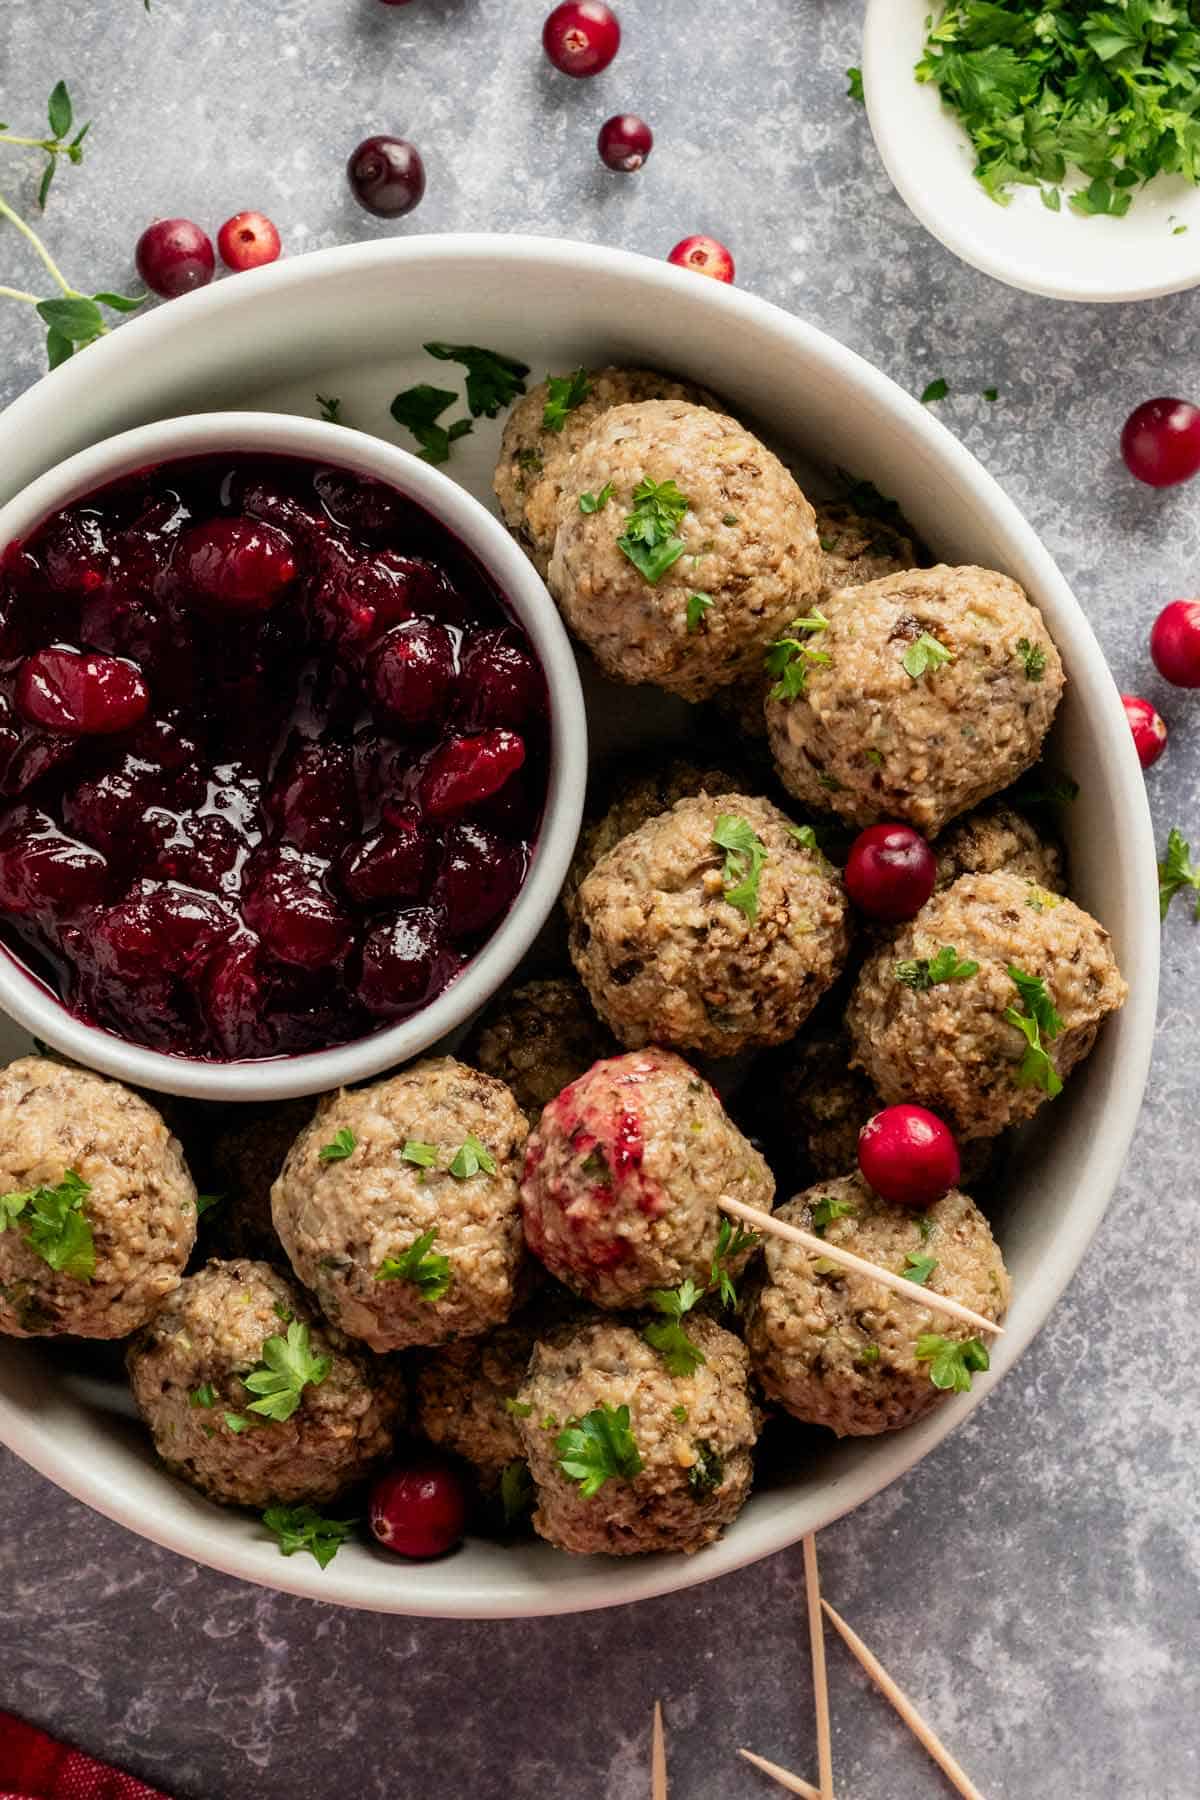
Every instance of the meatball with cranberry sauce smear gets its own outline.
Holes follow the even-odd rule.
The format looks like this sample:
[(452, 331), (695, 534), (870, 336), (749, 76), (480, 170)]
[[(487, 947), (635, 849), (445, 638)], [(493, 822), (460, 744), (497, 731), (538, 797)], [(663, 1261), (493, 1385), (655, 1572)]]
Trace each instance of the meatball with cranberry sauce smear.
[[(525, 1235), (530, 1249), (556, 1278), (597, 1306), (619, 1310), (644, 1305), (651, 1290), (673, 1288), (688, 1279), (708, 1287), (721, 1237), (720, 1197), (728, 1195), (760, 1210), (770, 1211), (775, 1185), (766, 1161), (731, 1122), (712, 1086), (676, 1054), (653, 1047), (600, 1062), (547, 1105), (527, 1147), (521, 1191)], [(745, 1250), (734, 1259), (733, 1273), (746, 1262)]]
[(313, 1292), (328, 1319), (378, 1352), (433, 1345), (454, 1337), (478, 1335), (505, 1321), (524, 1297), (529, 1277), (521, 1230), (518, 1183), (529, 1125), (504, 1084), (450, 1057), (424, 1059), (382, 1082), (329, 1095), (296, 1140), (272, 1189), (273, 1222), (298, 1278)]
[(463, 1046), (464, 1059), (507, 1085), (532, 1126), (536, 1124), (545, 1105), (594, 1063), (616, 1051), (615, 1041), (595, 1014), (581, 985), (570, 977), (535, 979), (512, 989), (502, 990), (479, 1018)]

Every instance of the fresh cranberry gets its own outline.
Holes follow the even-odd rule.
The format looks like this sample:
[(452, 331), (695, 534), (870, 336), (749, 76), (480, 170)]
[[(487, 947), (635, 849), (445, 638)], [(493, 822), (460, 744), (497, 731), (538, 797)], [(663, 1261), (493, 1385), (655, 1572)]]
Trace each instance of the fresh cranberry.
[(731, 253), (721, 242), (709, 236), (698, 234), (686, 237), (674, 246), (666, 258), (670, 263), (725, 283), (733, 283), (735, 279), (735, 264)]
[(135, 662), (145, 670), (159, 668), (179, 641), (168, 620), (142, 595), (115, 591), (107, 586), (83, 598), (79, 615), (78, 641), (88, 648)]
[(513, 640), (511, 634), (502, 628), (482, 631), (469, 637), (461, 654), (460, 713), (471, 727), (505, 726), (520, 729), (533, 714), (544, 710), (546, 702), (545, 685), (541, 670), (528, 650)]
[(434, 611), (442, 583), (441, 573), (422, 560), (383, 550), (357, 560), (339, 548), (324, 560), (323, 578), (314, 595), (314, 607), (327, 634), (345, 646), (368, 642), (381, 631), (412, 618), (416, 611)]
[(954, 1136), (941, 1119), (923, 1107), (901, 1103), (884, 1109), (868, 1120), (859, 1134), (858, 1159), (862, 1175), (872, 1189), (891, 1204), (923, 1211), (957, 1185), (960, 1178), (960, 1155)]
[(163, 298), (173, 298), (210, 283), (216, 268), (212, 242), (206, 233), (192, 221), (182, 218), (155, 221), (144, 230), (136, 245), (135, 262), (139, 276), (151, 291)]
[(357, 800), (350, 752), (340, 745), (296, 742), (282, 760), (265, 804), (283, 839), (302, 850), (330, 856), (357, 831)]
[(1141, 404), (1128, 417), (1121, 433), (1121, 450), (1128, 469), (1138, 480), (1155, 487), (1166, 487), (1191, 479), (1200, 469), (1200, 408), (1185, 400), (1161, 396)]
[(371, 929), (363, 941), (361, 973), (357, 993), (363, 1004), (377, 1018), (399, 1017), (415, 1011), (439, 993), (461, 964), (449, 947), (439, 912), (419, 905), (402, 911)]
[(243, 271), (270, 263), (279, 257), (281, 249), (279, 232), (271, 220), (258, 211), (244, 211), (234, 215), (221, 226), (217, 238), (217, 248), (223, 261), (230, 270)]
[(144, 716), (149, 706), (149, 691), (139, 670), (131, 663), (98, 653), (51, 646), (27, 658), (18, 672), (15, 694), (17, 708), (28, 721), (50, 731), (84, 736), (113, 734), (127, 730)]
[(433, 895), (446, 913), (448, 931), (452, 938), (468, 937), (485, 929), (509, 909), (523, 881), (526, 868), (525, 850), (507, 842), (492, 830), (470, 821), (451, 826), (445, 833), (443, 860)]
[(166, 885), (157, 888), (148, 883), (141, 885), (123, 900), (96, 915), (92, 924), (94, 961), (101, 970), (123, 982), (134, 983), (161, 972), (187, 977), (195, 972), (217, 945), (233, 936), (237, 923), (231, 912), (213, 897)]
[(525, 746), (520, 736), (510, 730), (498, 728), (476, 734), (448, 738), (432, 752), (419, 776), (417, 791), (423, 813), (437, 819), (450, 818), (484, 801), (499, 791), (525, 760)]
[(297, 576), (298, 569), (291, 541), (278, 528), (246, 518), (217, 518), (192, 527), (179, 542), (179, 566), (192, 592), (210, 603), (237, 612), (262, 612), (274, 606)]
[(203, 1016), (223, 1055), (232, 1059), (269, 1055), (273, 1046), (266, 1004), (266, 989), (260, 966), (260, 950), (257, 940), (247, 933), (218, 948), (206, 965), (200, 984), (200, 1003)]
[(617, 15), (601, 0), (563, 0), (545, 19), (542, 37), (545, 54), (557, 70), (574, 78), (593, 76), (608, 67), (616, 55), (621, 41), (621, 31)]
[(851, 900), (865, 916), (887, 923), (896, 923), (913, 918), (932, 895), (936, 877), (936, 859), (927, 841), (914, 828), (905, 824), (889, 823), (870, 826), (858, 836), (851, 848), (843, 877)]
[(420, 617), (394, 627), (374, 647), (367, 663), (367, 681), (377, 708), (389, 723), (410, 732), (422, 732), (444, 716), (456, 678), (453, 640), (445, 627)]
[(62, 819), (69, 829), (114, 860), (123, 861), (135, 855), (146, 833), (147, 810), (165, 797), (163, 779), (139, 773), (126, 759), (116, 767), (91, 775), (63, 793), (61, 804)]
[(1174, 685), (1187, 688), (1200, 688), (1200, 600), (1177, 600), (1168, 604), (1159, 614), (1152, 629), (1150, 643), (1152, 658), (1160, 674)]
[(319, 867), (313, 869), (308, 860), (279, 858), (257, 875), (243, 902), (243, 915), (248, 926), (258, 934), (266, 950), (279, 961), (303, 969), (323, 969), (343, 962), (351, 944), (351, 921), (320, 885)]
[(1144, 770), (1149, 769), (1160, 757), (1167, 747), (1168, 731), (1165, 721), (1149, 701), (1139, 697), (1123, 694), (1122, 701), (1130, 727), (1139, 761)]
[(394, 218), (410, 213), (420, 202), (425, 192), (426, 178), (423, 161), (415, 146), (406, 140), (383, 135), (376, 135), (363, 140), (352, 153), (347, 164), (347, 175), (353, 196), (366, 210), (379, 217)]
[(75, 758), (82, 739), (61, 733), (25, 728), (12, 743), (13, 733), (6, 727), (0, 730), (0, 748), (4, 756), (0, 779), (0, 791), (9, 797), (21, 794), (57, 770), (61, 772)]
[(228, 483), (230, 501), (239, 513), (279, 528), (296, 544), (302, 544), (310, 548), (324, 543), (328, 536), (329, 522), (320, 512), (304, 505), (294, 496), (267, 479), (255, 474), (247, 476), (235, 471)]
[(85, 595), (106, 585), (111, 565), (111, 554), (100, 519), (86, 511), (67, 509), (56, 517), (42, 534), (39, 546), (41, 561), (50, 584), (56, 591)]
[(371, 1488), (368, 1504), (369, 1525), (376, 1539), (394, 1553), (416, 1561), (441, 1556), (458, 1546), (464, 1535), (467, 1519), (467, 1494), (461, 1476), (449, 1463), (426, 1453), (378, 1478)]
[(643, 167), (653, 148), (653, 134), (648, 124), (637, 115), (626, 114), (612, 116), (601, 126), (598, 138), (598, 153), (607, 167), (617, 172), (635, 172)]
[(414, 826), (407, 828), (396, 827), (377, 832), (346, 850), (340, 868), (341, 886), (350, 899), (358, 905), (370, 907), (391, 901), (410, 901), (422, 898), (428, 888), (432, 865), (432, 844), (423, 832)]
[(72, 914), (102, 902), (107, 896), (110, 875), (104, 858), (98, 852), (65, 836), (48, 815), (24, 804), (10, 811), (0, 823), (0, 907), (15, 914), (38, 913)]

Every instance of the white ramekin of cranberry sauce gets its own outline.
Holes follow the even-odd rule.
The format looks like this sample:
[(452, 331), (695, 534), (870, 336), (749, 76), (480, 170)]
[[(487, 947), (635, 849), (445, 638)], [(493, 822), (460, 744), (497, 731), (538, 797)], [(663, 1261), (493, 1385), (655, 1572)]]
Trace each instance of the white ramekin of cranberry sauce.
[(554, 906), (578, 830), (586, 775), (586, 720), (574, 657), (545, 587), (500, 525), (463, 489), (407, 453), (345, 427), (277, 415), (224, 413), (165, 421), (117, 436), (68, 460), (0, 510), (0, 1007), (50, 1045), (96, 1068), (146, 1087), (211, 1099), (261, 1099), (328, 1090), (403, 1062), (460, 1025), (509, 974)]

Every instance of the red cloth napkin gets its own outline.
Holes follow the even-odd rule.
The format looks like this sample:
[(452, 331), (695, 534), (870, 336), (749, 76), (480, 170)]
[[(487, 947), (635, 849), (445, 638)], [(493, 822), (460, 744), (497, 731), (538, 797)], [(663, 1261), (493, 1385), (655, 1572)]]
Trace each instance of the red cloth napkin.
[(165, 1795), (139, 1781), (60, 1744), (41, 1731), (0, 1710), (0, 1800), (169, 1800)]

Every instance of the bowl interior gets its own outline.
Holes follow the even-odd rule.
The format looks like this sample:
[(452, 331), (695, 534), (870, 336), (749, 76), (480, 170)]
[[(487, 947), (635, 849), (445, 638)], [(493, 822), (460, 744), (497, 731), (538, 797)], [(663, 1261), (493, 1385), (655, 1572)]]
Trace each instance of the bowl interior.
[[(1053, 1128), (1029, 1133), (996, 1220), (1017, 1296), (989, 1375), (914, 1428), (886, 1439), (835, 1444), (815, 1434), (762, 1486), (724, 1540), (694, 1558), (574, 1560), (540, 1546), (475, 1543), (444, 1563), (399, 1568), (364, 1546), (347, 1546), (323, 1574), (306, 1557), (283, 1560), (253, 1520), (206, 1505), (156, 1466), (120, 1385), (80, 1376), (70, 1355), (34, 1344), (10, 1344), (0, 1365), (0, 1437), (65, 1488), (147, 1536), (231, 1573), (290, 1591), (381, 1611), (475, 1617), (565, 1611), (625, 1602), (715, 1577), (820, 1528), (894, 1479), (967, 1415), (1028, 1344), (1067, 1282), (1103, 1212), (1132, 1134), (1148, 1064), (1156, 994), (1158, 934), (1153, 845), (1144, 788), (1114, 685), (1083, 617), (1048, 554), (995, 483), (928, 411), (838, 344), (752, 297), (627, 254), (532, 239), (421, 238), (329, 252), (275, 266), (163, 308), (58, 372), (0, 419), (0, 468), (8, 491), (73, 449), (121, 426), (199, 406), (251, 405), (315, 413), (315, 393), (340, 395), (345, 417), (364, 430), (395, 436), (387, 406), (398, 388), (431, 377), (419, 344), (432, 335), (521, 355), (536, 372), (610, 361), (659, 365), (715, 387), (807, 466), (851, 470), (897, 498), (922, 535), (948, 560), (988, 563), (1021, 580), (1042, 607), (1068, 668), (1070, 687), (1051, 755), (1080, 779), (1083, 790), (1065, 822), (1078, 898), (1108, 925), (1133, 994), (1124, 1012), (1108, 1024), (1093, 1059), (1055, 1104)], [(603, 712), (604, 741), (638, 745), (678, 727), (679, 710), (606, 685), (589, 690), (594, 723)], [(500, 427), (482, 422), (456, 449), (450, 472), (485, 497)]]

